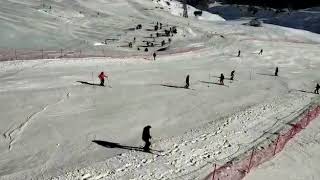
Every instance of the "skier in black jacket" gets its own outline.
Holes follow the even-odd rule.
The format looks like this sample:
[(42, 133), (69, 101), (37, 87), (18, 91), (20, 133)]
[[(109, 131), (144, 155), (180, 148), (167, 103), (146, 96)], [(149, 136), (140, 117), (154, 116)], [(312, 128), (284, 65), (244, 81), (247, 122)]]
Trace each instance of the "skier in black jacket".
[(188, 89), (189, 87), (189, 77), (191, 76), (187, 75), (186, 79), (186, 83), (185, 88)]
[(280, 68), (276, 67), (275, 72), (275, 76), (278, 76), (279, 69)]
[(153, 56), (155, 62), (156, 59), (156, 53), (154, 51)]
[(224, 77), (223, 73), (221, 73), (220, 78), (220, 84), (223, 85), (224, 85)]
[(142, 135), (142, 139), (145, 143), (145, 146), (143, 148), (145, 152), (150, 152), (150, 148), (151, 144), (150, 139), (152, 138), (150, 134), (150, 130), (151, 126), (149, 125), (145, 127), (144, 127)]
[(231, 75), (230, 80), (234, 80), (234, 76), (235, 70), (233, 70), (232, 72), (231, 70)]

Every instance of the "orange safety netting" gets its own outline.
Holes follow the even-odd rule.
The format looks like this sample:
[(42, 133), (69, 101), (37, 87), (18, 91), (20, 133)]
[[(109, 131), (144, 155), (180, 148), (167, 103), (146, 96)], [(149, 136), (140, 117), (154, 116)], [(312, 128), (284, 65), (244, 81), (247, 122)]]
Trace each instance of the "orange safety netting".
[(289, 124), (292, 126), (288, 131), (282, 132), (278, 135), (277, 139), (267, 146), (262, 149), (258, 150), (257, 151), (255, 147), (246, 154), (245, 158), (239, 161), (235, 160), (230, 161), (224, 165), (216, 169), (216, 165), (212, 173), (211, 180), (242, 180), (251, 169), (256, 167), (267, 161), (271, 160), (276, 154), (282, 151), (287, 143), (291, 139), (306, 127), (307, 127), (310, 122), (318, 117), (320, 113), (320, 106), (316, 106), (316, 107), (309, 110), (305, 113), (299, 121), (293, 124)]

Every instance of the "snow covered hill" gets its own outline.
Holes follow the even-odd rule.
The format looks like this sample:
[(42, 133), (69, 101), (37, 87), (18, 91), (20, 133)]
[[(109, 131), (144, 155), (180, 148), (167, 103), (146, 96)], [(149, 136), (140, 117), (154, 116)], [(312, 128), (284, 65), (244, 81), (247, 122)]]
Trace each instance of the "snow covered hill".
[[(101, 48), (115, 57), (26, 60), (0, 62), (0, 176), (0, 180), (41, 179), (110, 179), (114, 180), (187, 179), (203, 179), (211, 172), (213, 163), (223, 164), (251, 148), (258, 142), (263, 142), (269, 139), (265, 132), (276, 132), (282, 128), (304, 108), (318, 96), (312, 93), (316, 83), (320, 83), (320, 51), (320, 36), (314, 33), (266, 24), (262, 27), (251, 27), (242, 25), (239, 21), (231, 22), (225, 21), (217, 15), (205, 15), (203, 20), (193, 17), (187, 19), (179, 16), (179, 3), (170, 0), (171, 6), (167, 6), (161, 1), (137, 0), (100, 0), (96, 1), (76, 0), (58, 0), (48, 2), (44, 9), (38, 1), (22, 1), (6, 0), (0, 2), (2, 39), (1, 46), (7, 48), (11, 47), (32, 48), (40, 47), (81, 46), (89, 47), (94, 50)], [(141, 152), (143, 144), (141, 138), (142, 128), (147, 125), (151, 125), (152, 147), (154, 154)], [(97, 76), (102, 71), (109, 75), (106, 87), (97, 86), (98, 80)], [(161, 33), (169, 28), (177, 27), (177, 33), (167, 36), (155, 37), (156, 32)], [(146, 40), (157, 44), (147, 52), (136, 50), (145, 45)], [(184, 89), (186, 75), (190, 75), (190, 89)], [(225, 85), (221, 85), (217, 82), (221, 73), (225, 75)], [(163, 29), (156, 31), (152, 30), (157, 22), (163, 24)], [(120, 39), (103, 45), (104, 38), (117, 38)], [(235, 81), (229, 80), (230, 72), (236, 70)], [(153, 61), (151, 54), (161, 48), (165, 50), (157, 51), (157, 59)], [(273, 76), (275, 67), (280, 67), (279, 77)], [(133, 41), (133, 37), (137, 37), (132, 49), (125, 45)], [(165, 49), (159, 45), (164, 39), (166, 43)], [(33, 10), (28, 14), (22, 15), (28, 8)], [(258, 55), (260, 48), (264, 50), (262, 55)], [(139, 24), (143, 25), (141, 29), (134, 28)], [(238, 50), (241, 50), (241, 56), (237, 57)], [(172, 42), (168, 43), (168, 38), (172, 38)]]

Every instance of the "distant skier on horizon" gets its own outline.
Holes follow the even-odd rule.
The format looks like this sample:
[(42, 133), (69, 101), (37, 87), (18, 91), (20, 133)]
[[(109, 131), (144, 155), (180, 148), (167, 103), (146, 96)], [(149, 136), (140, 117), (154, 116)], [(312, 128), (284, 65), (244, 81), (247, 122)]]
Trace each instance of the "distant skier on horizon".
[(235, 70), (233, 70), (232, 72), (231, 70), (231, 75), (230, 80), (234, 80), (234, 76)]
[(108, 76), (103, 73), (105, 72), (101, 72), (98, 77), (99, 77), (100, 81), (100, 86), (104, 86), (104, 78), (108, 78)]
[(278, 76), (279, 70), (278, 66), (277, 68), (276, 66), (275, 73), (275, 74), (273, 75)]
[(261, 49), (259, 53), (259, 55), (262, 55), (263, 53), (263, 49)]
[(186, 78), (186, 83), (185, 88), (188, 89), (189, 87), (189, 80), (190, 76), (188, 74)]
[(220, 78), (220, 85), (224, 85), (224, 77), (223, 73), (221, 73)]
[(152, 138), (150, 134), (150, 130), (151, 126), (149, 125), (147, 126), (145, 126), (143, 130), (142, 136), (142, 140), (145, 142), (145, 146), (143, 148), (145, 152), (150, 152), (150, 148), (151, 144), (150, 139)]
[(314, 91), (315, 94), (319, 94), (319, 92), (320, 86), (318, 82)]

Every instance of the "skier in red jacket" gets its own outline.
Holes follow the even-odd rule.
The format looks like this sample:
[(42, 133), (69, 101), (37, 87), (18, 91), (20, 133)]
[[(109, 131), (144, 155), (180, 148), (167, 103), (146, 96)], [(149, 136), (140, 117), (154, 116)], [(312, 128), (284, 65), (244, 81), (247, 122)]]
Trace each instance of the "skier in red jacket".
[(107, 78), (109, 77), (103, 73), (105, 72), (101, 72), (98, 77), (99, 77), (100, 81), (100, 86), (104, 86), (104, 80), (105, 76)]

